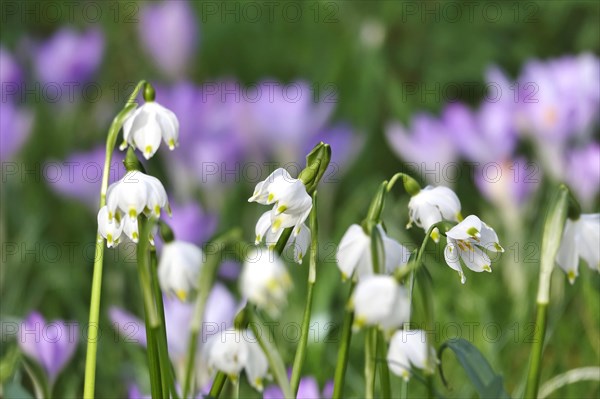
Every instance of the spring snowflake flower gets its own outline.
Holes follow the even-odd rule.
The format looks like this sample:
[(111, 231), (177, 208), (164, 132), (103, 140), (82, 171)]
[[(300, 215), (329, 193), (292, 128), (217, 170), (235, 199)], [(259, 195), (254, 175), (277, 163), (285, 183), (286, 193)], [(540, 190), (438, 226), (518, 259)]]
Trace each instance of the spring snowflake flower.
[(436, 360), (436, 356), (434, 348), (427, 343), (426, 332), (422, 330), (399, 330), (392, 336), (387, 356), (387, 360), (390, 370), (395, 374), (404, 378), (405, 382), (409, 380), (411, 367), (419, 368), (430, 374), (434, 372)]
[(279, 168), (270, 175), (265, 180), (258, 183), (252, 196), (247, 201), (267, 205), (273, 205), (272, 210), (259, 218), (256, 227), (256, 242), (260, 243), (265, 239), (268, 245), (274, 245), (282, 234), (284, 229), (294, 227), (293, 236), (296, 237), (305, 230), (302, 226), (309, 215), (312, 208), (312, 199), (301, 180), (292, 178), (285, 169)]
[(158, 267), (158, 278), (162, 291), (169, 294), (173, 294), (182, 301), (186, 301), (189, 297), (191, 292), (197, 289), (199, 275), (203, 260), (203, 255), (201, 249), (195, 245), (187, 242), (177, 240), (166, 243), (163, 247)]
[(156, 178), (135, 170), (127, 172), (122, 179), (114, 183), (108, 188), (107, 195), (107, 205), (109, 221), (112, 221), (115, 216), (126, 215), (131, 219), (135, 219), (140, 213), (152, 214), (156, 217), (160, 217), (161, 209), (166, 207), (168, 209), (168, 200), (166, 192), (161, 182)]
[[(98, 231), (103, 238), (106, 239), (107, 245), (109, 248), (118, 246), (122, 240), (122, 235), (125, 234), (132, 242), (137, 243), (139, 242), (139, 232), (137, 219), (114, 217), (111, 221), (108, 216), (109, 212), (107, 206), (103, 206), (99, 211), (97, 216), (98, 226)], [(155, 244), (152, 236), (148, 239), (153, 246)]]
[[(303, 260), (304, 256), (307, 252), (311, 242), (311, 230), (303, 223), (294, 229), (291, 238), (286, 244), (284, 251), (291, 247), (293, 250), (294, 259), (297, 263), (301, 264)], [(283, 230), (279, 230), (277, 233), (273, 233), (271, 227), (272, 211), (267, 211), (260, 217), (256, 225), (255, 232), (256, 234), (255, 245), (259, 245), (264, 240), (270, 250), (274, 248)]]
[(409, 321), (410, 315), (410, 303), (408, 291), (397, 282), (393, 277), (384, 275), (372, 275), (364, 278), (358, 283), (355, 290), (351, 301), (351, 305), (354, 309), (355, 316), (353, 329), (359, 329), (366, 325), (377, 326), (385, 331), (390, 331), (399, 327), (404, 323)]
[(125, 149), (130, 145), (141, 150), (145, 159), (151, 158), (159, 148), (162, 139), (171, 151), (178, 145), (179, 127), (179, 122), (176, 116), (173, 112), (154, 101), (148, 101), (131, 113), (129, 117), (125, 120), (123, 127), (123, 134), (124, 140), (120, 147), (121, 151)]
[[(443, 220), (459, 222), (462, 218), (461, 213), (461, 204), (456, 194), (449, 188), (442, 186), (432, 187), (434, 186), (427, 186), (411, 197), (408, 205), (409, 209), (409, 221), (407, 228), (411, 227), (413, 223), (427, 232), (431, 226)], [(436, 243), (439, 242), (439, 231), (435, 229), (431, 232), (431, 237)]]
[(446, 262), (450, 267), (458, 272), (461, 279), (462, 284), (466, 283), (466, 278), (462, 270), (461, 261), (470, 269), (475, 272), (492, 271), (490, 258), (482, 249), (494, 252), (504, 252), (504, 249), (500, 246), (498, 238), (494, 230), (474, 215), (470, 215), (446, 233), (447, 239), (447, 245), (444, 252)]
[(280, 308), (287, 303), (287, 294), (292, 285), (291, 279), (287, 270), (283, 262), (276, 253), (265, 248), (258, 248), (252, 250), (247, 256), (243, 269), (240, 276), (240, 290), (243, 296), (258, 307), (264, 309), (270, 314), (275, 317), (280, 313)]
[(583, 259), (592, 270), (600, 271), (600, 214), (583, 214), (576, 220), (567, 219), (564, 229), (563, 236), (556, 258), (557, 265), (564, 270), (568, 277), (570, 283), (573, 284), (578, 274), (578, 270), (579, 258)]
[(208, 367), (212, 370), (217, 370), (227, 374), (229, 378), (235, 381), (238, 377), (239, 373), (244, 370), (250, 384), (261, 393), (263, 389), (263, 380), (268, 376), (268, 361), (257, 340), (250, 330), (242, 330), (229, 329), (220, 332), (222, 333), (212, 336), (205, 347)]
[[(348, 229), (342, 238), (336, 256), (338, 267), (342, 274), (342, 278), (346, 279), (354, 275), (358, 279), (373, 274), (373, 267), (371, 245), (371, 239), (359, 224), (353, 224)], [(386, 273), (391, 273), (397, 268), (406, 264), (410, 255), (408, 249), (388, 236), (380, 225), (377, 226), (382, 238), (384, 250), (384, 257), (383, 261)]]

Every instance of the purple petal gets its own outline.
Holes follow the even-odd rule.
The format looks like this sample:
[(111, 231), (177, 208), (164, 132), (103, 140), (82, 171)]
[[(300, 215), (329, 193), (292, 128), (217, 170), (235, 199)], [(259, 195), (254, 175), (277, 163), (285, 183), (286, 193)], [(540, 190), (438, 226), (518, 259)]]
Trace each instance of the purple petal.
[[(2, 86), (2, 90), (3, 96), (6, 92), (4, 91), (10, 87), (6, 85), (19, 85), (22, 81), (22, 72), (20, 67), (10, 52), (0, 45), (0, 85)], [(3, 103), (6, 101), (3, 97)]]
[(314, 399), (320, 397), (320, 393), (318, 383), (314, 377), (303, 377), (300, 381), (297, 394), (297, 399)]
[(33, 124), (33, 115), (28, 111), (18, 108), (9, 101), (1, 103), (0, 112), (0, 161), (6, 161), (13, 157), (21, 148), (30, 135)]
[(600, 189), (600, 144), (596, 143), (590, 143), (586, 148), (572, 150), (567, 157), (567, 165), (566, 178), (567, 182), (583, 205), (587, 207), (591, 206), (596, 198)]
[(196, 202), (190, 202), (183, 205), (175, 204), (171, 204), (172, 216), (166, 219), (166, 221), (172, 229), (177, 240), (189, 242), (199, 245), (203, 243), (213, 235), (217, 226), (217, 215), (206, 213)]
[(145, 347), (147, 344), (145, 326), (144, 322), (130, 313), (120, 308), (112, 306), (109, 310), (109, 317), (114, 328), (121, 334), (122, 338), (125, 342), (138, 344)]

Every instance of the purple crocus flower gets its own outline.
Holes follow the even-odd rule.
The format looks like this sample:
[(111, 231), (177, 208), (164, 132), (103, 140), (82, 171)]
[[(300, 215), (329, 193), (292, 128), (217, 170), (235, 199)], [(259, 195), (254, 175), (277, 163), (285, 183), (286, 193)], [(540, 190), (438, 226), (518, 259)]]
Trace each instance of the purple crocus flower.
[(451, 134), (445, 122), (427, 113), (418, 113), (412, 119), (410, 129), (396, 122), (389, 123), (385, 130), (386, 138), (392, 149), (400, 158), (416, 169), (415, 172), (437, 186), (441, 183), (449, 184), (452, 182), (446, 182), (445, 176), (442, 172), (446, 166), (457, 160), (457, 150)]
[[(17, 84), (21, 83), (23, 77), (20, 67), (10, 52), (0, 45), (0, 83), (2, 86), (2, 93), (4, 94), (8, 84)], [(6, 101), (3, 97), (2, 102)]]
[[(327, 382), (322, 392), (320, 392), (318, 383), (314, 377), (309, 376), (301, 378), (299, 384), (296, 399), (328, 399), (332, 397), (333, 391), (333, 384), (331, 380)], [(276, 385), (271, 385), (265, 389), (263, 393), (263, 399), (284, 399), (283, 391)]]
[(20, 337), (18, 344), (22, 351), (29, 357), (34, 360), (43, 368), (51, 385), (56, 379), (56, 378), (73, 356), (77, 347), (78, 341), (78, 326), (74, 323), (69, 323), (62, 320), (54, 320), (48, 323), (45, 320), (38, 312), (31, 312), (24, 320), (21, 324), (19, 333)]
[(158, 67), (168, 76), (175, 77), (183, 73), (191, 58), (198, 42), (198, 28), (194, 14), (188, 2), (183, 0), (176, 1), (166, 1), (159, 4), (149, 4), (142, 7), (139, 28), (140, 37), (143, 44), (152, 57)]
[(217, 224), (217, 216), (206, 212), (195, 202), (190, 202), (182, 205), (175, 203), (171, 203), (172, 216), (166, 220), (173, 231), (177, 240), (184, 241), (200, 245), (210, 238), (215, 231)]
[(0, 161), (8, 161), (13, 155), (19, 151), (30, 135), (33, 124), (33, 114), (25, 109), (19, 108), (9, 101), (1, 103), (0, 112)]
[[(88, 151), (72, 153), (65, 161), (50, 161), (46, 163), (44, 176), (51, 189), (61, 195), (78, 200), (87, 205), (94, 210), (98, 209), (100, 191), (106, 151), (104, 146), (100, 146)], [(127, 173), (123, 164), (124, 156), (121, 152), (114, 152), (111, 161), (110, 168), (109, 185), (123, 177)]]
[(567, 156), (566, 181), (573, 190), (577, 198), (581, 202), (584, 207), (590, 207), (597, 198), (598, 193), (600, 189), (600, 144), (594, 142), (583, 148), (571, 150)]
[(101, 63), (104, 50), (104, 40), (103, 33), (98, 29), (91, 29), (81, 34), (70, 28), (62, 28), (49, 39), (38, 47), (34, 56), (34, 66), (36, 74), (41, 82), (47, 84), (51, 83), (58, 84), (62, 91), (64, 83), (85, 83), (90, 79)]

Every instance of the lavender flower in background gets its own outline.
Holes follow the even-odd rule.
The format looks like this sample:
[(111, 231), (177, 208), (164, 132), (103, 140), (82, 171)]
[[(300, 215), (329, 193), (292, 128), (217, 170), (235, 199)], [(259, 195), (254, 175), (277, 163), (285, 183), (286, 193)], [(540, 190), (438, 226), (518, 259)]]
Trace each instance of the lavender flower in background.
[(449, 185), (453, 182), (445, 182), (443, 173), (433, 173), (441, 170), (448, 164), (456, 161), (458, 156), (455, 141), (445, 122), (427, 113), (419, 113), (413, 116), (410, 129), (397, 122), (392, 122), (387, 125), (385, 131), (386, 138), (392, 149), (400, 158), (416, 167), (416, 173), (422, 175), (432, 183)]
[[(44, 176), (51, 189), (60, 195), (80, 201), (94, 210), (97, 210), (99, 205), (99, 195), (105, 159), (106, 151), (104, 146), (99, 146), (89, 151), (77, 152), (71, 154), (65, 161), (51, 161), (47, 163), (45, 168), (47, 171)], [(124, 154), (114, 151), (110, 166), (109, 185), (122, 178), (127, 173), (123, 164)]]
[(41, 82), (46, 84), (53, 83), (61, 86), (67, 83), (80, 83), (88, 81), (101, 64), (104, 48), (104, 34), (98, 29), (93, 29), (80, 33), (69, 27), (60, 29), (50, 38), (35, 49), (33, 59), (36, 75)]
[(50, 385), (54, 382), (59, 374), (64, 368), (73, 356), (77, 347), (79, 334), (78, 329), (75, 323), (69, 323), (62, 320), (53, 320), (47, 324), (42, 315), (37, 312), (32, 312), (25, 318), (20, 327), (18, 344), (22, 351), (29, 357), (37, 362), (43, 369), (49, 379)]
[[(2, 91), (4, 95), (7, 85), (14, 84), (19, 84), (22, 80), (23, 76), (20, 67), (12, 55), (4, 46), (0, 45), (0, 84), (2, 87)], [(4, 97), (3, 100), (4, 103)]]
[(188, 2), (183, 0), (176, 1), (165, 1), (158, 4), (147, 4), (142, 8), (139, 29), (140, 40), (161, 71), (170, 77), (177, 77), (183, 73), (193, 55), (198, 42), (198, 28), (194, 14)]
[(177, 240), (184, 241), (200, 245), (210, 238), (216, 230), (217, 224), (217, 216), (205, 211), (195, 202), (190, 202), (183, 204), (171, 204), (172, 215), (168, 222)]
[[(296, 399), (328, 399), (332, 398), (333, 392), (333, 382), (329, 381), (326, 383), (322, 391), (320, 392), (318, 383), (314, 377), (310, 376), (302, 377), (299, 383)], [(284, 397), (283, 393), (277, 385), (271, 385), (264, 390), (263, 395), (263, 399), (283, 399)]]
[(597, 197), (600, 187), (600, 144), (593, 142), (586, 147), (572, 150), (567, 154), (566, 181), (568, 185), (572, 188), (577, 198), (585, 208), (589, 208)]
[(33, 114), (27, 110), (18, 107), (11, 102), (7, 101), (2, 103), (0, 110), (0, 161), (6, 161), (12, 158), (22, 147), (30, 135), (33, 124)]

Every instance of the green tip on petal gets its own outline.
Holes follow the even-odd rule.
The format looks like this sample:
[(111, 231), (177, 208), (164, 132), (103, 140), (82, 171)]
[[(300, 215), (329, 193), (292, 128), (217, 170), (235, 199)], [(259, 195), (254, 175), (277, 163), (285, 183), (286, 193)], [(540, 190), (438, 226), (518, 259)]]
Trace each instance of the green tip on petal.
[(456, 218), (458, 222), (464, 221), (463, 220), (464, 218), (463, 217), (461, 213), (462, 212), (458, 212), (456, 215)]
[(485, 271), (488, 272), (492, 272), (492, 270), (490, 266), (489, 265), (485, 265), (481, 268)]
[(274, 198), (274, 194), (270, 193), (269, 193), (267, 198), (267, 202), (272, 202)]
[(133, 208), (129, 210), (129, 213), (128, 213), (131, 218), (136, 218), (137, 216), (137, 211)]
[(503, 247), (498, 244), (500, 243), (494, 243), (494, 247), (496, 250), (496, 251), (500, 252), (504, 252), (504, 248)]
[(433, 242), (438, 243), (440, 239), (440, 234), (438, 229), (436, 228), (431, 232), (430, 237), (435, 241)]
[(286, 211), (287, 210), (287, 206), (283, 205), (282, 205), (277, 208), (277, 213), (282, 213)]
[(175, 293), (179, 300), (183, 302), (185, 301), (187, 297), (187, 293), (183, 290), (177, 290)]
[(168, 144), (168, 146), (170, 150), (174, 150), (175, 146), (176, 148), (176, 144), (174, 140), (175, 139), (169, 139)]
[(473, 237), (477, 236), (479, 234), (479, 230), (474, 227), (470, 227), (467, 231), (467, 235), (468, 234)]
[(572, 270), (570, 270), (567, 274), (568, 278), (570, 283), (573, 284), (576, 278), (576, 275), (574, 271)]

